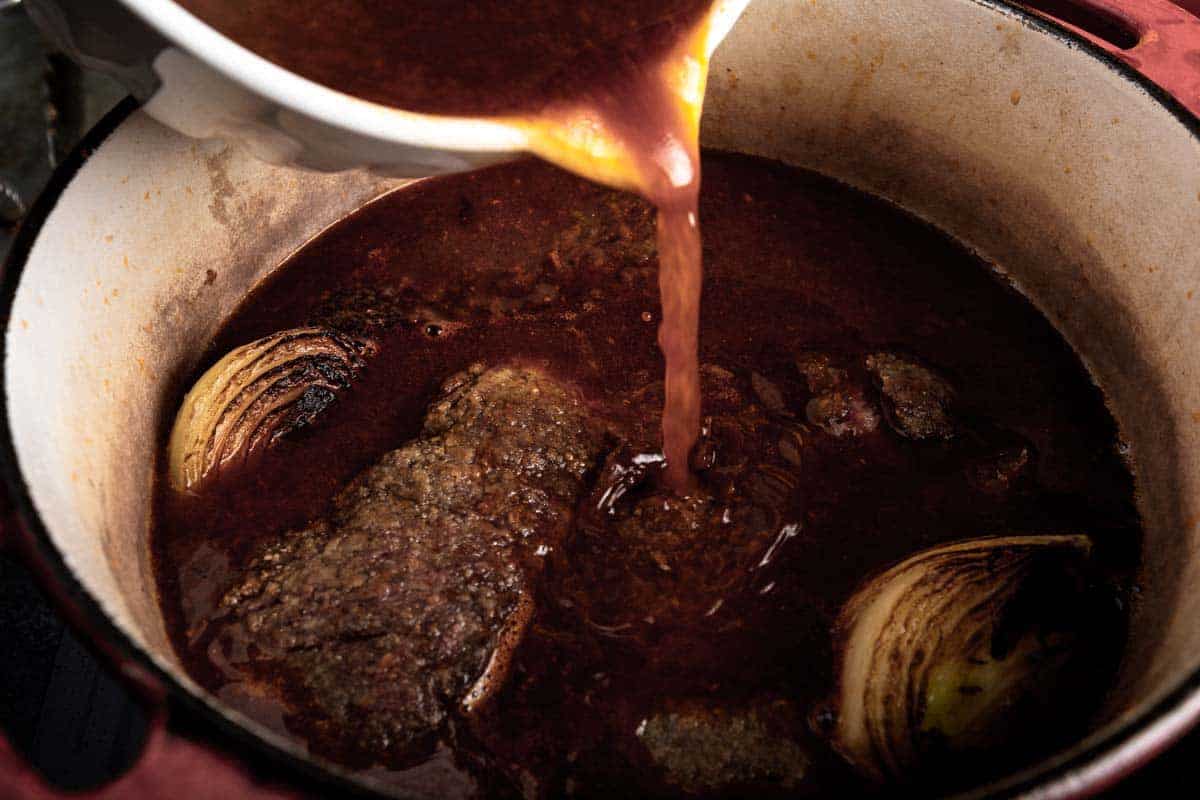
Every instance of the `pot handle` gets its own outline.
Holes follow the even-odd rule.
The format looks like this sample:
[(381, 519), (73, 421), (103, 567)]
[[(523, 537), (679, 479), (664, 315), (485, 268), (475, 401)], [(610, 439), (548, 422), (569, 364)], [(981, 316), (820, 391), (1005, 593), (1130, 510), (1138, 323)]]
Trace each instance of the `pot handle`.
[[(149, 716), (145, 743), (136, 763), (111, 783), (88, 792), (62, 791), (47, 783), (10, 744), (0, 730), (0, 793), (6, 800), (135, 800), (176, 797), (203, 800), (230, 800), (235, 797), (253, 800), (299, 800), (301, 795), (290, 789), (264, 782), (234, 757), (174, 733), (169, 729), (166, 693), (160, 681), (133, 662), (125, 660), (103, 642), (97, 642), (100, 660), (130, 688)], [(28, 565), (65, 619), (78, 631), (87, 627), (66, 593), (57, 589), (45, 570), (39, 568), (34, 548), (29, 547), (18, 517), (13, 511), (6, 492), (0, 490), (0, 550)]]
[(1138, 43), (1125, 49), (1043, 11), (1030, 9), (1041, 16), (1051, 19), (1086, 39), (1127, 64), (1171, 94), (1194, 115), (1200, 116), (1200, 19), (1169, 0), (1069, 0), (1075, 5), (1117, 21), (1134, 32)]

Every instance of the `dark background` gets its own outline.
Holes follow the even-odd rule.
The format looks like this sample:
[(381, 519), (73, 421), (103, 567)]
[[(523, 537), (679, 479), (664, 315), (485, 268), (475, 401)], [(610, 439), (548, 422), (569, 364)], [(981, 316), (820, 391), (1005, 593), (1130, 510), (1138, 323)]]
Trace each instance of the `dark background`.
[[(17, 750), (53, 784), (66, 790), (97, 786), (121, 772), (138, 757), (147, 724), (138, 703), (63, 623), (19, 558), (0, 551), (0, 730)], [(17, 224), (55, 168), (88, 129), (123, 97), (124, 91), (105, 78), (83, 72), (45, 46), (16, 2), (0, 0), (0, 262), (5, 256)], [(1199, 731), (1107, 795), (1112, 798), (1195, 795), (1192, 771), (1200, 757)], [(207, 738), (212, 734), (184, 713), (172, 716), (172, 727), (194, 738)], [(1180, 4), (1200, 14), (1200, 0), (1177, 0)], [(0, 798), (4, 797), (4, 776), (0, 775)]]

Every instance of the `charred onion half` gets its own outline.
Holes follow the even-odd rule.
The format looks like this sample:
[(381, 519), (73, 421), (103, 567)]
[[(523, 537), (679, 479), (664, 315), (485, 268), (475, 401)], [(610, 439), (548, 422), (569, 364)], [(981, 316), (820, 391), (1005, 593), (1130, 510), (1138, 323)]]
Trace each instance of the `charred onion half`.
[(336, 399), (337, 393), (347, 388), (363, 367), (372, 346), (327, 328), (297, 328), (271, 335), (232, 350), (205, 373), (185, 396), (173, 426), (168, 447), (170, 484), (176, 491), (192, 490), (211, 477), (259, 452), (290, 432), (307, 425)]
[(1072, 654), (1075, 635), (1054, 610), (1078, 595), (1080, 575), (1092, 549), (1089, 538), (1081, 535), (1031, 535), (971, 539), (937, 547), (916, 555), (869, 581), (844, 606), (836, 626), (841, 660), (834, 744), (859, 770), (878, 780), (902, 777), (948, 753), (981, 751), (1003, 742), (1021, 726), (1022, 715), (1037, 705), (1053, 701), (1055, 689)]

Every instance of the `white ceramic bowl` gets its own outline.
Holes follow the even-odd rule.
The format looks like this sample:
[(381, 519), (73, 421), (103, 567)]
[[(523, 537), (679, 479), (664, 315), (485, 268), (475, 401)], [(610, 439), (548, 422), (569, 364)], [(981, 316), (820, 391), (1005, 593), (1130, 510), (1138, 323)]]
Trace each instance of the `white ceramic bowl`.
[[(294, 164), (330, 172), (364, 166), (399, 177), (418, 177), (470, 169), (508, 158), (527, 150), (526, 132), (500, 119), (439, 116), (409, 112), (351, 97), (282, 69), (222, 35), (170, 0), (26, 0), (32, 17), (63, 49), (83, 64), (104, 71), (125, 82), (150, 116), (189, 137), (239, 142), (260, 159), (276, 164)], [(716, 0), (707, 46), (711, 54), (735, 22), (749, 0)]]

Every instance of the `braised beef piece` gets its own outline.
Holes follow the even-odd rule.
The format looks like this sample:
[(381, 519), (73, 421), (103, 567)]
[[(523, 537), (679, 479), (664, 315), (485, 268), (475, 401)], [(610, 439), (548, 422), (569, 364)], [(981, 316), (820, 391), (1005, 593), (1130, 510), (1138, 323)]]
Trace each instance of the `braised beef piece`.
[(795, 791), (803, 787), (813, 759), (796, 731), (802, 726), (792, 705), (784, 699), (761, 699), (742, 707), (725, 707), (710, 701), (690, 700), (677, 703), (648, 717), (638, 726), (636, 734), (661, 778), (668, 786), (692, 795), (726, 795), (738, 789), (759, 793), (768, 788)]
[(555, 547), (568, 531), (575, 500), (600, 451), (604, 438), (571, 388), (532, 368), (474, 368), (449, 380), (427, 414), (421, 436), (364, 471), (337, 497), (333, 514), (303, 530), (290, 532), (261, 552), (243, 581), (223, 597), (214, 623), (216, 657), (250, 681), (282, 672), (285, 684), (324, 717), (317, 725), (324, 735), (367, 761), (396, 762), (414, 742), (443, 724), (454, 704), (473, 704), (504, 676), (506, 658), (529, 620), (531, 583), (548, 548)]
[[(870, 353), (860, 362), (816, 351), (803, 351), (797, 355), (795, 363), (811, 394), (804, 410), (808, 423), (835, 437), (858, 437), (878, 430), (882, 416), (898, 435), (915, 440), (949, 440), (957, 433), (953, 413), (956, 391), (947, 380), (913, 359), (890, 352)], [(873, 390), (868, 389), (867, 382), (873, 383)]]
[(808, 422), (833, 437), (857, 437), (874, 432), (879, 427), (880, 417), (879, 412), (865, 396), (864, 387), (850, 376), (847, 370), (836, 366), (833, 358), (827, 354), (809, 351), (798, 354), (795, 365), (803, 377), (812, 395), (805, 407), (805, 416)]
[(888, 421), (897, 433), (911, 439), (950, 439), (956, 434), (951, 412), (956, 393), (948, 381), (914, 360), (890, 353), (882, 352), (866, 356), (866, 367), (875, 380), (884, 399), (884, 408)]

